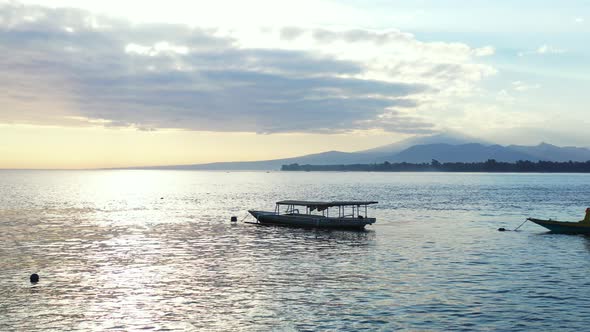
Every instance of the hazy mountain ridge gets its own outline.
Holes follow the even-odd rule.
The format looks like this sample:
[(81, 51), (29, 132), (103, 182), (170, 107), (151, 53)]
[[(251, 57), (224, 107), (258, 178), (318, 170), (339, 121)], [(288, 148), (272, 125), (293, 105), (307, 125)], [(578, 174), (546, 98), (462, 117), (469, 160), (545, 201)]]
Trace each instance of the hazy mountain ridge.
[(546, 143), (542, 143), (535, 146), (511, 145), (506, 146), (488, 143), (478, 139), (462, 135), (445, 133), (436, 135), (417, 137), (386, 145), (372, 149), (355, 152), (330, 151), (296, 157), (270, 160), (256, 161), (221, 162), (204, 164), (145, 167), (135, 167), (131, 169), (162, 169), (185, 170), (279, 170), (283, 165), (295, 164), (326, 165), (367, 164), (389, 162), (425, 163), (434, 159), (440, 162), (481, 162), (491, 159), (504, 162), (515, 162), (519, 160), (540, 161), (577, 161), (584, 162), (590, 160), (590, 149), (578, 147), (560, 147)]
[(381, 156), (377, 154), (334, 151), (328, 151), (328, 152), (306, 155), (298, 157), (278, 159), (258, 161), (217, 162), (213, 163), (185, 165), (154, 166), (152, 167), (133, 167), (133, 169), (165, 169), (188, 170), (276, 170), (280, 169), (282, 165), (295, 163), (325, 165), (333, 164), (335, 162), (345, 164), (365, 163), (369, 160), (374, 163)]
[(484, 145), (477, 143), (469, 143), (460, 145), (442, 144), (435, 144), (419, 145), (413, 146), (395, 155), (390, 156), (383, 161), (396, 162), (407, 162), (414, 163), (429, 162), (434, 159), (443, 162), (479, 162), (494, 159), (498, 161), (514, 162), (520, 160), (527, 160), (536, 161), (538, 158), (529, 154), (511, 149), (500, 145)]
[(510, 145), (507, 147), (540, 158), (554, 158), (550, 161), (585, 161), (590, 160), (590, 149), (584, 148), (567, 146), (565, 147), (560, 147), (544, 142), (535, 146), (530, 146)]
[(457, 145), (469, 143), (491, 144), (492, 143), (462, 134), (449, 132), (447, 133), (443, 133), (427, 136), (423, 136), (413, 137), (397, 142), (362, 151), (358, 151), (358, 153), (376, 153), (381, 154), (385, 153), (392, 154), (400, 152), (415, 145), (438, 144), (446, 144)]

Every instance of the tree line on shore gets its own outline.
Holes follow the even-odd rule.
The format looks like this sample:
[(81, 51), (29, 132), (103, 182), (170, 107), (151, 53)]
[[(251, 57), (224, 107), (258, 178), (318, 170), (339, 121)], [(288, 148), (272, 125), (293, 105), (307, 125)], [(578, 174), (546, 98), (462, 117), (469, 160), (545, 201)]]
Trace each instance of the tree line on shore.
[(513, 163), (507, 162), (499, 162), (493, 159), (490, 159), (484, 162), (448, 162), (442, 163), (434, 159), (429, 163), (392, 163), (388, 162), (369, 164), (329, 165), (300, 165), (296, 163), (282, 166), (281, 171), (354, 171), (377, 172), (524, 172), (571, 173), (590, 173), (590, 160), (585, 162), (576, 162), (572, 161), (564, 162), (540, 161), (518, 161)]

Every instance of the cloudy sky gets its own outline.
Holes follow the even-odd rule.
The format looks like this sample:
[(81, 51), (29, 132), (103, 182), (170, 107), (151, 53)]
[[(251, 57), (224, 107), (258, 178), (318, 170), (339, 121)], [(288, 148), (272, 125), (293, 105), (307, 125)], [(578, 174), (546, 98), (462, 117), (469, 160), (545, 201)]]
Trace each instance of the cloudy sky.
[(56, 0), (0, 1), (0, 168), (76, 168), (199, 163), (217, 161), (272, 159), (331, 150), (354, 151), (386, 144), (411, 136), (453, 131), (500, 143), (536, 144), (543, 141), (561, 145), (590, 146), (590, 95), (590, 1), (495, 1), (434, 0), (402, 1), (388, 0), (210, 1), (168, 0), (164, 1)]

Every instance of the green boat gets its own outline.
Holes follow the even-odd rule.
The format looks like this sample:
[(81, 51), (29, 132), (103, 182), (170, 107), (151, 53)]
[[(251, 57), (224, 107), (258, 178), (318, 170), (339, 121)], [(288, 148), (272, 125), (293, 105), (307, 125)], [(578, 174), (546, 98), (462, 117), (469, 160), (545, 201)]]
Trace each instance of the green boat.
[[(312, 228), (345, 229), (362, 230), (367, 225), (375, 223), (376, 219), (367, 216), (368, 212), (367, 209), (368, 205), (377, 204), (377, 201), (305, 201), (288, 200), (276, 202), (275, 211), (267, 211), (249, 210), (249, 213), (256, 218), (256, 224)], [(338, 208), (330, 214), (331, 210)]]
[(583, 234), (590, 235), (590, 208), (587, 208), (585, 218), (578, 222), (558, 221), (550, 219), (546, 220), (533, 218), (528, 218), (526, 219), (548, 229), (552, 232), (556, 233), (567, 234)]

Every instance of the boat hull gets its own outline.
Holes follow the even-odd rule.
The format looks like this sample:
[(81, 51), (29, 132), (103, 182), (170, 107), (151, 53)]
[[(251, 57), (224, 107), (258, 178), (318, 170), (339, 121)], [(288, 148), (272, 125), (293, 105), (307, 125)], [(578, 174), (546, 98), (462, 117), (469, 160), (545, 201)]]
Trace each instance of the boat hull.
[(365, 226), (375, 223), (376, 219), (374, 218), (332, 218), (314, 215), (296, 214), (286, 214), (278, 215), (273, 212), (260, 211), (250, 210), (249, 213), (256, 218), (257, 222), (264, 225), (271, 225), (297, 227), (308, 228), (339, 229), (361, 230), (365, 228)]
[(590, 235), (590, 223), (572, 222), (567, 222), (551, 220), (546, 220), (531, 218), (527, 219), (541, 226), (550, 230), (551, 232), (565, 234), (583, 234)]

